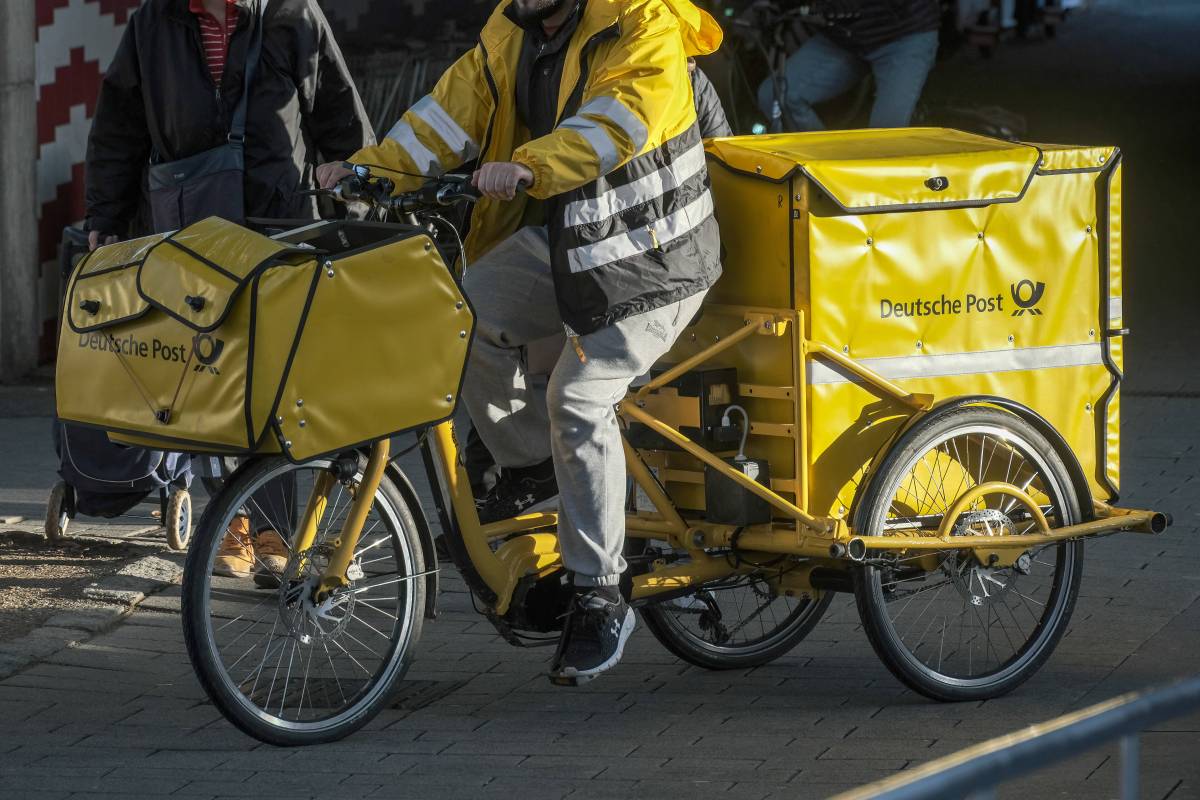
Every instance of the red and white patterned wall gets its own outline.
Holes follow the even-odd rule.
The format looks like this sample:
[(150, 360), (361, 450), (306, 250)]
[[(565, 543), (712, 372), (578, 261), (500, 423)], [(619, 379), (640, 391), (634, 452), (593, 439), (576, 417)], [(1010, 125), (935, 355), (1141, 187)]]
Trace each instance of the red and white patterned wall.
[(39, 216), (39, 254), (43, 264), (40, 296), (47, 327), (43, 349), (53, 341), (53, 318), (57, 310), (58, 275), (54, 263), (63, 227), (83, 219), (83, 163), (91, 117), (94, 111), (101, 80), (122, 35), (129, 14), (142, 0), (36, 0), (36, 66), (38, 153), (37, 164), (37, 200)]

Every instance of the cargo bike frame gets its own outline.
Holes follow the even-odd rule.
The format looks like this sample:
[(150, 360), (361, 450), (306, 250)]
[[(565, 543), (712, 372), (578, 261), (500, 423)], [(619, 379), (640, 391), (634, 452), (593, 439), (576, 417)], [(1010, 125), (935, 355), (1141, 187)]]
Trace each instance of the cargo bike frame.
[[(865, 238), (868, 256), (895, 231), (970, 221), (1001, 241), (1021, 203), (1064, 203), (1063, 192), (1114, 178), (1114, 150), (1033, 148), (944, 131), (885, 131), (719, 140), (709, 145), (711, 173), (726, 246), (726, 274), (662, 366), (633, 387), (619, 406), (629, 478), (626, 592), (658, 639), (679, 657), (708, 668), (745, 668), (786, 654), (813, 628), (836, 592), (853, 592), (867, 637), (890, 670), (910, 688), (939, 700), (979, 700), (1009, 692), (1041, 667), (1066, 629), (1081, 576), (1083, 538), (1125, 531), (1160, 533), (1171, 521), (1163, 512), (1116, 509), (1112, 442), (1092, 432), (1111, 429), (1113, 388), (1092, 344), (1050, 343), (982, 355), (1007, 367), (971, 384), (962, 369), (979, 355), (933, 351), (955, 336), (980, 334), (952, 317), (927, 327), (920, 361), (890, 355), (894, 337), (850, 343), (823, 337), (838, 325), (879, 326), (821, 299), (823, 274), (807, 270), (804, 258), (827, 258), (825, 271), (836, 277), (841, 253), (861, 271), (861, 243), (842, 247), (841, 230)], [(307, 744), (344, 737), (385, 708), (409, 661), (437, 588), (436, 550), (416, 492), (396, 465), (387, 435), (313, 456), (298, 452), (310, 409), (299, 397), (292, 406), (276, 402), (273, 440), (264, 439), (258, 452), (279, 453), (245, 463), (206, 512), (189, 557), (184, 596), (185, 635), (194, 665), (211, 698), (243, 730), (274, 744)], [(548, 510), (481, 525), (449, 414), (416, 430), (449, 553), (486, 616), (513, 645), (553, 642), (568, 590), (554, 532), (559, 518)], [(289, 521), (291, 559), (266, 592), (210, 575), (226, 526), (264, 484), (289, 472), (301, 473), (301, 506)], [(462, 180), (438, 180), (416, 193), (392, 196), (391, 183), (362, 174), (353, 193), (371, 201), (377, 214), (423, 230), (449, 230), (438, 210), (463, 199)], [(1096, 393), (1111, 414), (1063, 433), (1057, 399), (1031, 358)], [(853, 165), (854, 148), (888, 151), (891, 175), (921, 177), (894, 197), (861, 183), (874, 164)], [(993, 323), (1007, 325), (1035, 300), (1013, 280), (1012, 299), (970, 293), (968, 303), (994, 307)], [(762, 249), (782, 240), (791, 252), (773, 263)], [(1041, 303), (1047, 317), (1071, 304), (1065, 297)], [(1094, 290), (1095, 301), (1113, 321), (1111, 297)], [(1096, 275), (1097, 263), (1080, 258), (1079, 274)], [(1105, 327), (1101, 337), (1118, 342), (1124, 330)], [(872, 204), (856, 209), (856, 193), (869, 194)], [(329, 261), (329, 279), (348, 271)], [(940, 193), (965, 183), (959, 199)], [(1028, 381), (1007, 395), (1004, 381)], [(455, 309), (470, 312), (460, 294)], [(470, 341), (470, 321), (458, 337)]]

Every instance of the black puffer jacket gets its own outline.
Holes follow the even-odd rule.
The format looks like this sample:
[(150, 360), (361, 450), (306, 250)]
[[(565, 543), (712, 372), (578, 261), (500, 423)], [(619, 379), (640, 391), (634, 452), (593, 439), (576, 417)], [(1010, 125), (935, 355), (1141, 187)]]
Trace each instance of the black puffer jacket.
[[(246, 54), (257, 21), (252, 0), (236, 0), (242, 14), (231, 38), (221, 87), (214, 86), (202, 49), (199, 24), (187, 0), (149, 0), (133, 14), (104, 80), (89, 139), (86, 166), (87, 222), (89, 229), (124, 235), (136, 216), (142, 194), (144, 169), (150, 161), (172, 161), (223, 144), (234, 108), (242, 96)], [(252, 85), (247, 118), (245, 200), (248, 217), (314, 218), (314, 200), (298, 193), (312, 187), (312, 165), (320, 160), (343, 159), (375, 140), (343, 58), (316, 0), (269, 0), (262, 54)]]
[[(826, 31), (830, 39), (858, 53), (866, 53), (907, 35), (939, 30), (941, 11), (939, 0), (828, 0), (825, 4), (830, 14), (841, 11), (852, 11), (855, 15), (854, 19), (833, 23)], [(820, 3), (816, 3), (814, 10), (818, 12), (825, 11)]]

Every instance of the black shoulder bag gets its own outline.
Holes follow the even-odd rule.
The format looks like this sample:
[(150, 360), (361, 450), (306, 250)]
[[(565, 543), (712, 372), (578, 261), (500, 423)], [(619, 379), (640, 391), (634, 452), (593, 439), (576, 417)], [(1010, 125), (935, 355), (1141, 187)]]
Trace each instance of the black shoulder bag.
[(253, 79), (261, 56), (265, 13), (269, 0), (259, 0), (253, 37), (247, 52), (243, 94), (234, 111), (226, 143), (183, 159), (151, 165), (148, 171), (149, 202), (154, 230), (159, 233), (178, 229), (210, 216), (218, 216), (241, 224), (245, 218), (244, 183), (244, 147), (248, 103)]

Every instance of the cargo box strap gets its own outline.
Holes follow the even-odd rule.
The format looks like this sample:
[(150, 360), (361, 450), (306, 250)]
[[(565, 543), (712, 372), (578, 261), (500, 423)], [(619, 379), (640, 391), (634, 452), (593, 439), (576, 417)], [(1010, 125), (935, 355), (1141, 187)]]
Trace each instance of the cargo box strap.
[(154, 403), (142, 385), (118, 348), (115, 347), (110, 349), (121, 365), (151, 412), (152, 416), (156, 419), (158, 418), (158, 410), (154, 407)]

